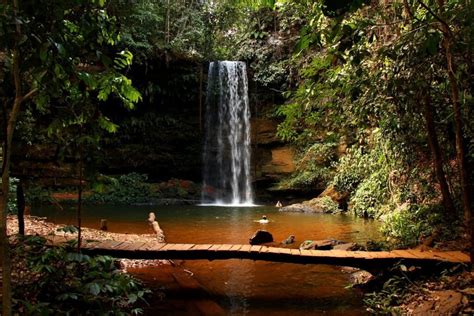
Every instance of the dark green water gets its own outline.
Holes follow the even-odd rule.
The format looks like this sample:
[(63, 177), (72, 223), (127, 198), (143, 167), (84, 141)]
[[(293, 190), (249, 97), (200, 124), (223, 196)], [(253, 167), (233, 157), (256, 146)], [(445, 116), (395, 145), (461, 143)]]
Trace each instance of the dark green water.
[[(258, 229), (265, 229), (272, 233), (275, 241), (282, 241), (291, 234), (296, 236), (295, 249), (303, 240), (335, 239), (363, 243), (369, 239), (380, 239), (378, 223), (344, 215), (306, 214), (300, 213), (282, 213), (273, 207), (247, 207), (243, 208), (199, 206), (85, 206), (84, 215), (84, 226), (98, 229), (100, 218), (108, 219), (109, 231), (127, 233), (152, 233), (146, 221), (149, 212), (154, 211), (168, 242), (185, 243), (247, 243), (250, 236)], [(316, 315), (320, 314), (335, 315), (365, 315), (360, 294), (354, 290), (345, 288), (349, 283), (349, 275), (341, 271), (340, 267), (320, 265), (304, 265), (249, 261), (245, 260), (203, 261), (185, 261), (186, 268), (194, 272), (196, 277), (231, 315)], [(74, 207), (61, 210), (50, 207), (43, 207), (33, 210), (34, 215), (45, 216), (58, 223), (74, 224), (75, 219)], [(267, 225), (258, 223), (262, 215), (267, 215), (270, 221)]]

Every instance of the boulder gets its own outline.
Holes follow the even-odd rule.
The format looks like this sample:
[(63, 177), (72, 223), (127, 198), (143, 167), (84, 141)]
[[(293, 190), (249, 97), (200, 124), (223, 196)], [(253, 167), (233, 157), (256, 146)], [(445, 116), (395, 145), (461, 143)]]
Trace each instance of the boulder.
[(320, 198), (325, 197), (330, 197), (332, 200), (340, 205), (340, 207), (344, 206), (348, 202), (349, 198), (349, 193), (347, 192), (341, 192), (337, 191), (335, 187), (331, 185), (325, 189), (319, 196)]
[(351, 243), (353, 242), (349, 243), (344, 243), (333, 246), (333, 249), (336, 250), (353, 251), (360, 249), (360, 246), (355, 243)]
[(273, 242), (273, 238), (272, 234), (267, 231), (263, 230), (257, 230), (254, 234), (249, 240), (249, 243), (252, 245), (256, 245), (271, 242)]
[(286, 212), (294, 212), (317, 213), (332, 213), (339, 212), (338, 205), (334, 202), (328, 197), (318, 197), (305, 202), (293, 204), (280, 208), (279, 211)]
[(300, 250), (330, 250), (337, 245), (342, 244), (343, 242), (336, 240), (314, 240), (316, 241), (310, 240), (305, 240), (299, 247)]
[(310, 250), (314, 249), (314, 242), (310, 240), (305, 240), (304, 242), (300, 244), (299, 249), (302, 250)]
[(289, 237), (282, 242), (282, 244), (288, 245), (294, 243), (295, 237), (294, 235), (290, 235)]
[(284, 212), (305, 212), (309, 213), (314, 212), (313, 208), (309, 206), (302, 203), (295, 203), (297, 204), (293, 204), (280, 208), (279, 211)]

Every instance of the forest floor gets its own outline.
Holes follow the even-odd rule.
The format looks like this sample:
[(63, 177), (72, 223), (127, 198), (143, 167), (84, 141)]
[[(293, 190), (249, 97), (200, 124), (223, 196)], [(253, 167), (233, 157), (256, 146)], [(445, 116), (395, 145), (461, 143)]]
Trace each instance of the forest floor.
[(410, 287), (409, 294), (403, 299), (403, 303), (399, 307), (401, 314), (406, 315), (474, 315), (474, 272), (470, 271), (463, 271), (450, 275), (446, 275), (438, 277), (434, 277), (428, 280), (421, 282), (416, 282)]
[[(408, 292), (405, 296), (402, 303), (399, 308), (403, 315), (474, 315), (474, 271), (470, 267), (460, 265), (447, 271), (443, 271), (440, 275), (434, 275), (425, 280), (413, 282)], [(456, 240), (439, 242), (434, 245), (434, 250), (449, 251), (469, 251), (470, 247), (469, 235), (465, 234)], [(427, 251), (432, 248), (426, 248)]]
[[(141, 260), (119, 259), (120, 267), (123, 272), (128, 273), (139, 279), (152, 290), (152, 295), (148, 300), (150, 305), (144, 306), (144, 315), (151, 315), (188, 315), (192, 314), (201, 315), (225, 315), (224, 310), (215, 302), (211, 298), (202, 285), (198, 283), (196, 279), (192, 277), (192, 272), (187, 270), (181, 265), (169, 260)], [(66, 225), (59, 225), (49, 222), (45, 218), (33, 216), (25, 216), (25, 234), (45, 236), (52, 235), (70, 237), (77, 236), (77, 233), (66, 232), (61, 229)], [(81, 232), (84, 239), (105, 241), (105, 240), (142, 242), (157, 241), (157, 234), (132, 234), (114, 233), (83, 227)], [(18, 233), (18, 218), (10, 214), (7, 219), (7, 233), (11, 236)], [(164, 233), (158, 239), (164, 240)]]

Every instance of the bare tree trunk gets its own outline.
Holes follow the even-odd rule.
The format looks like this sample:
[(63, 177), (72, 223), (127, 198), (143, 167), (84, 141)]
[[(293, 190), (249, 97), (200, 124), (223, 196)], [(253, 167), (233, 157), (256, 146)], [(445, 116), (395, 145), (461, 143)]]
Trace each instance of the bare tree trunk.
[(2, 272), (2, 315), (10, 316), (12, 314), (11, 297), (11, 272), (10, 251), (10, 247), (7, 232), (7, 210), (9, 186), (9, 155), (10, 157), (8, 142), (7, 140), (9, 135), (7, 135), (3, 146), (2, 173), (2, 180), (0, 196), (0, 252)]
[(21, 35), (20, 25), (17, 18), (18, 6), (18, 0), (13, 0), (13, 14), (15, 18), (15, 45), (12, 54), (12, 69), (15, 92), (15, 97), (13, 102), (13, 106), (10, 113), (5, 113), (7, 118), (6, 125), (6, 132), (3, 147), (2, 176), (2, 191), (0, 194), (0, 251), (2, 266), (2, 314), (5, 316), (12, 316), (12, 298), (11, 275), (11, 269), (10, 246), (7, 234), (7, 209), (9, 189), (9, 182), (10, 178), (9, 174), (11, 153), (12, 144), (14, 129), (22, 100), (22, 92), (20, 72), (20, 59), (18, 45)]
[[(12, 314), (11, 295), (11, 272), (10, 247), (7, 232), (7, 209), (9, 189), (9, 182), (10, 178), (9, 174), (12, 144), (14, 128), (22, 100), (21, 91), (17, 89), (13, 107), (8, 120), (3, 147), (2, 176), (2, 182), (0, 196), (0, 251), (2, 266), (3, 288), (3, 315), (7, 315), (10, 316)], [(14, 62), (13, 68), (14, 70), (15, 82), (19, 82), (19, 75), (18, 54), (16, 51), (13, 58)]]
[[(80, 152), (79, 173), (78, 198), (77, 205), (77, 219), (78, 231), (77, 252), (79, 253), (81, 248), (82, 240), (82, 203), (83, 181), (83, 148), (81, 144), (80, 147)], [(81, 136), (82, 134), (82, 126), (81, 128)]]
[(453, 216), (455, 213), (455, 209), (454, 204), (449, 191), (449, 187), (447, 183), (445, 174), (443, 168), (443, 162), (441, 152), (435, 127), (433, 115), (434, 110), (431, 103), (431, 99), (428, 90), (423, 99), (423, 105), (424, 109), (423, 113), (425, 120), (428, 139), (434, 163), (434, 167), (436, 176), (439, 184), (442, 195), (442, 200), (447, 216)]
[(18, 222), (19, 234), (24, 236), (25, 232), (24, 214), (25, 206), (25, 198), (23, 186), (23, 179), (20, 179), (16, 189), (17, 204)]
[[(452, 48), (452, 44), (454, 40), (452, 32), (448, 24), (439, 17), (432, 13), (440, 23), (440, 28), (443, 34), (443, 43), (447, 64), (447, 72), (451, 90), (451, 95), (455, 126), (455, 132), (456, 154), (461, 182), (464, 217), (465, 224), (467, 231), (471, 236), (471, 243), (474, 242), (474, 221), (472, 217), (472, 208), (473, 190), (472, 185), (469, 180), (470, 175), (465, 142), (463, 135), (463, 122), (461, 106), (459, 99), (459, 88), (455, 73), (455, 68)], [(441, 13), (444, 13), (445, 9), (445, 4), (444, 0), (438, 0), (438, 5)], [(474, 263), (474, 244), (471, 244), (470, 251), (471, 263)]]
[(443, 199), (443, 206), (447, 213), (451, 216), (456, 214), (453, 201), (450, 193), (448, 184), (446, 180), (446, 176), (443, 169), (443, 159), (441, 154), (441, 150), (439, 146), (438, 137), (434, 123), (433, 114), (434, 109), (431, 103), (431, 98), (428, 91), (424, 98), (423, 103), (424, 109), (423, 113), (425, 118), (426, 125), (426, 129), (428, 136), (428, 140), (433, 158), (436, 176), (441, 190), (441, 194)]

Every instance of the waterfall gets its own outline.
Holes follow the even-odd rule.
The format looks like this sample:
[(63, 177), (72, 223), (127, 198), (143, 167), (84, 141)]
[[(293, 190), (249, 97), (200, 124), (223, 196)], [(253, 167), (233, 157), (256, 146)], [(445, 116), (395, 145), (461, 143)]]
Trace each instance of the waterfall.
[(203, 160), (203, 182), (202, 203), (241, 205), (253, 205), (253, 192), (251, 184), (250, 163), (251, 152), (250, 147), (250, 113), (248, 95), (248, 86), (245, 62), (227, 61), (210, 62), (209, 68), (207, 93), (204, 149)]

